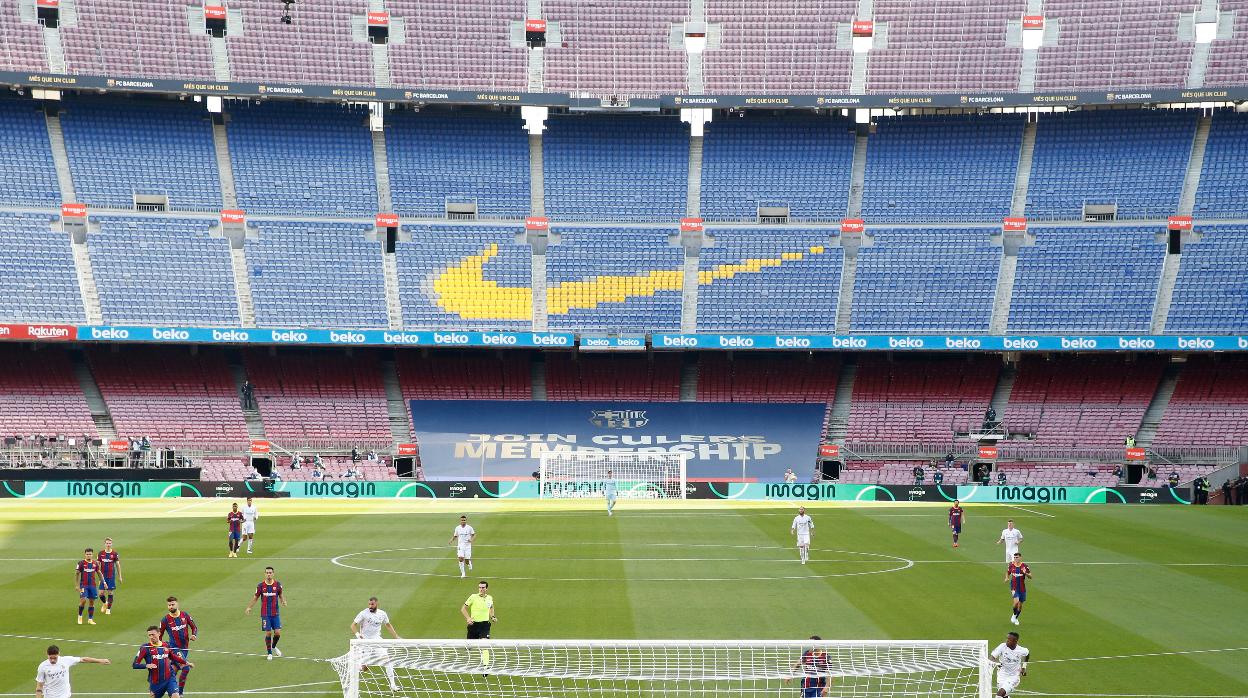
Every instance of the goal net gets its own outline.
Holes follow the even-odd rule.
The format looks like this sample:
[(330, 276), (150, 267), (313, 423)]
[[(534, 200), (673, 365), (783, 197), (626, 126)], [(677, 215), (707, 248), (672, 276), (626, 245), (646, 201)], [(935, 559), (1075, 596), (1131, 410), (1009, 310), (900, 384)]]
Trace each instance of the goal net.
[(727, 696), (765, 696), (801, 698), (804, 688), (821, 688), (819, 695), (840, 698), (892, 698), (896, 697), (989, 698), (990, 672), (986, 641), (697, 641), (391, 640), (353, 640), (348, 654), (331, 660), (340, 677), (345, 698), (381, 696), (548, 698), (627, 697), (720, 698)]
[(618, 498), (685, 498), (687, 453), (664, 453), (660, 454), (638, 453), (610, 454), (574, 452), (548, 452), (541, 455), (539, 475), (541, 498), (573, 498), (602, 497), (607, 481), (614, 481)]

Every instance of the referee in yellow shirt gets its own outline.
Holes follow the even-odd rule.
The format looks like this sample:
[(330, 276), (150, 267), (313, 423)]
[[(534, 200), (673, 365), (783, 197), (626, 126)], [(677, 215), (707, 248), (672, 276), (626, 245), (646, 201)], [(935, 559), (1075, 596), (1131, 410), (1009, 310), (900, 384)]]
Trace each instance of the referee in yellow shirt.
[(467, 639), (490, 639), (491, 622), (497, 622), (493, 598), (488, 592), (488, 582), (481, 580), (478, 586), (478, 593), (469, 596), (461, 608), (461, 612), (467, 624)]

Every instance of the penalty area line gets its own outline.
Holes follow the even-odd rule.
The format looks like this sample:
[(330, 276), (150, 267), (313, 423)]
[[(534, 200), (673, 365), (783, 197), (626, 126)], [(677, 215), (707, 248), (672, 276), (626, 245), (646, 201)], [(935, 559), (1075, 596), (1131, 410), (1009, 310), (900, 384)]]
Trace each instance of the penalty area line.
[(1030, 514), (1041, 516), (1048, 518), (1058, 518), (1054, 515), (1029, 509), (1025, 507), (1014, 505), (1006, 505), (1013, 509), (1021, 510)]
[[(1244, 651), (1248, 651), (1248, 647), (1233, 647), (1229, 648), (1219, 648), (1163, 652), (1141, 653), (1120, 655), (1048, 659), (1033, 660), (1029, 663), (1062, 663), (1135, 658), (1142, 658), (1201, 654), (1222, 653)], [(1098, 695), (1096, 694), (1036, 694), (1040, 695)], [(1220, 697), (1218, 698), (1238, 698), (1240, 697)]]

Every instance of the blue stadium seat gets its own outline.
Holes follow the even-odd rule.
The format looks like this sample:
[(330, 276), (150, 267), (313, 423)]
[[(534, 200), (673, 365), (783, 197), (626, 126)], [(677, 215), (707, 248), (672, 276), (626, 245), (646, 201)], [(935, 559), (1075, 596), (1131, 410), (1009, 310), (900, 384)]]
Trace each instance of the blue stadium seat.
[[(683, 249), (669, 244), (669, 238), (676, 230), (668, 228), (559, 228), (560, 244), (550, 246), (547, 255), (547, 287), (548, 324), (551, 330), (646, 331), (679, 331), (683, 304), (679, 281), (684, 257)], [(604, 277), (617, 277), (616, 287), (628, 289), (622, 301), (609, 301), (610, 292), (600, 286), (579, 286), (577, 282), (591, 282)], [(558, 287), (581, 304), (596, 303), (595, 307), (570, 307), (562, 311), (556, 301)], [(669, 280), (675, 275), (675, 289), (670, 281), (652, 286), (647, 283), (650, 273), (657, 273)]]
[(1166, 332), (1175, 334), (1186, 333), (1248, 333), (1248, 225), (1232, 225), (1206, 226), (1198, 228), (1201, 240), (1184, 246), (1166, 325)]
[(1248, 189), (1245, 185), (1245, 173), (1248, 169), (1248, 115), (1228, 110), (1214, 112), (1204, 157), (1200, 181), (1195, 202), (1194, 215), (1203, 218), (1223, 218), (1244, 217), (1248, 210)]
[(54, 322), (85, 323), (84, 305), (76, 274), (69, 235), (51, 231), (52, 216), (45, 214), (0, 213), (0, 320), (15, 322)]
[(37, 103), (23, 99), (0, 99), (0, 203), (21, 206), (56, 206), (61, 200), (55, 167), (52, 157), (45, 118)]

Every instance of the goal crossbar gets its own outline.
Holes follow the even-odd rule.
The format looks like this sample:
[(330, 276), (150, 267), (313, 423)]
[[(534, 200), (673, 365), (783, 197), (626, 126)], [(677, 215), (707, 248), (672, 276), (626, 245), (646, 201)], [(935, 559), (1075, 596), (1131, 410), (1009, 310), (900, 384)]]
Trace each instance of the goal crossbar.
[(610, 453), (584, 452), (546, 452), (540, 455), (538, 478), (540, 498), (586, 498), (603, 496), (609, 482), (613, 485), (617, 498), (684, 498), (686, 493), (688, 453)]

